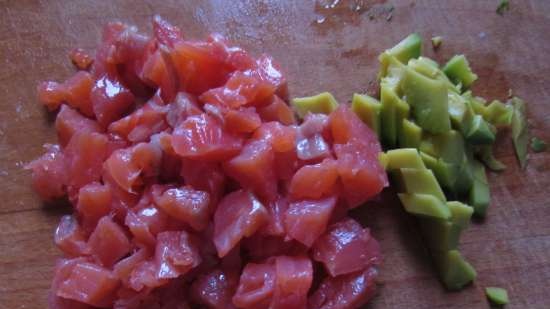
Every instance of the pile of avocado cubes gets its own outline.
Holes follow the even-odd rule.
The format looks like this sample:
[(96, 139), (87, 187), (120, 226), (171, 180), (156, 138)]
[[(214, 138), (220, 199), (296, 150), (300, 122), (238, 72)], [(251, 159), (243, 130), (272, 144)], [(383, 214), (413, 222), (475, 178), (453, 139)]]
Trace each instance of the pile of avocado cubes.
[[(524, 103), (515, 97), (509, 105), (496, 100), (488, 104), (484, 99), (474, 96), (468, 89), (477, 78), (463, 55), (453, 56), (442, 69), (434, 60), (421, 56), (422, 40), (418, 34), (412, 34), (398, 44), (380, 55), (380, 100), (364, 94), (353, 94), (352, 109), (378, 136), (387, 151), (380, 156), (380, 160), (390, 175), (399, 193), (399, 198), (407, 212), (417, 217), (427, 246), (435, 262), (441, 281), (450, 290), (460, 289), (475, 279), (476, 271), (458, 251), (460, 232), (468, 227), (472, 215), (484, 217), (490, 201), (490, 194), (484, 164), (496, 172), (506, 167), (494, 158), (492, 149), (497, 129), (511, 125), (515, 107)], [(337, 108), (338, 103), (330, 93), (326, 92), (313, 96), (293, 99), (291, 103), (298, 116), (303, 118), (308, 112), (328, 114)]]
[(493, 170), (501, 170), (505, 167), (492, 156), (492, 149), (497, 129), (511, 125), (514, 107), (496, 100), (488, 104), (482, 98), (474, 97), (468, 89), (477, 78), (463, 55), (454, 56), (441, 69), (438, 63), (421, 55), (422, 38), (417, 34), (411, 34), (397, 45), (380, 55), (380, 101), (370, 96), (355, 94), (352, 101), (352, 108), (379, 136), (387, 152), (380, 157), (397, 188), (401, 202), (407, 212), (417, 217), (427, 246), (435, 262), (441, 280), (448, 289), (455, 290), (463, 287), (475, 279), (476, 273), (474, 269), (457, 250), (461, 231), (467, 227), (472, 215), (484, 217), (490, 200), (490, 192), (483, 163)]

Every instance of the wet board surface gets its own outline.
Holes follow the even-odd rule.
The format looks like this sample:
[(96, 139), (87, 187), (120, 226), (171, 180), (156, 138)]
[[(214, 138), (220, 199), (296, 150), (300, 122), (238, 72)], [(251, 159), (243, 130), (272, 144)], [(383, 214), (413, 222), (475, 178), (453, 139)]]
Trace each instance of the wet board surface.
[[(148, 32), (151, 15), (158, 13), (180, 27), (188, 38), (204, 38), (209, 32), (219, 32), (256, 55), (265, 52), (275, 57), (287, 75), (292, 96), (310, 95), (322, 91), (332, 91), (340, 102), (348, 102), (354, 92), (372, 92), (376, 90), (377, 55), (413, 31), (425, 36), (425, 54), (444, 62), (457, 52), (466, 54), (479, 78), (473, 92), (489, 99), (505, 99), (510, 89), (528, 102), (529, 125), (533, 134), (550, 142), (550, 1), (512, 1), (510, 10), (502, 16), (496, 14), (497, 0), (432, 1), (214, 1), (120, 1), (0, 0), (0, 173), (0, 309), (47, 308), (46, 300), (54, 263), (60, 254), (53, 244), (53, 231), (61, 215), (70, 210), (57, 206), (44, 206), (30, 188), (30, 174), (22, 170), (22, 165), (42, 153), (42, 144), (56, 141), (52, 117), (37, 105), (35, 89), (38, 82), (47, 79), (64, 80), (74, 72), (66, 54), (73, 46), (92, 50), (99, 39), (102, 24), (116, 19), (136, 25)], [(507, 288), (512, 302), (507, 308), (550, 308), (548, 289), (550, 283), (550, 153), (531, 154), (527, 170), (521, 171), (517, 166), (508, 133), (499, 137), (496, 156), (509, 166), (501, 175), (489, 174), (492, 199), (486, 222), (475, 222), (462, 236), (461, 252), (478, 270), (478, 278), (475, 284), (458, 293), (445, 292), (438, 280), (422, 245), (415, 222), (405, 215), (393, 192), (386, 191), (378, 202), (372, 203), (357, 213), (381, 243), (385, 259), (381, 272), (378, 295), (367, 308), (489, 308), (483, 293), (484, 286), (498, 286)], [(434, 54), (427, 40), (436, 35), (444, 36), (443, 46)]]

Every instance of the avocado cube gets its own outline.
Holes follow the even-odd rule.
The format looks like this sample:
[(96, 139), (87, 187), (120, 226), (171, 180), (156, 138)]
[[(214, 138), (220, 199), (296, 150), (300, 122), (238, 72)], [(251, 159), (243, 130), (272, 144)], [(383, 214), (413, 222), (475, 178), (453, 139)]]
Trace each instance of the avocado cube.
[(472, 170), (466, 159), (465, 159), (461, 165), (458, 174), (458, 176), (451, 190), (456, 196), (460, 196), (468, 194), (474, 180)]
[(474, 81), (479, 77), (473, 73), (465, 56), (463, 55), (456, 55), (449, 60), (443, 68), (443, 71), (449, 78), (452, 81), (456, 84), (462, 84), (464, 88), (469, 88)]
[(501, 306), (507, 304), (508, 304), (509, 300), (507, 291), (505, 289), (497, 287), (486, 287), (485, 290), (486, 295), (490, 302), (493, 304)]
[(355, 112), (357, 116), (379, 136), (380, 132), (380, 117), (381, 103), (376, 99), (367, 95), (365, 95), (354, 93), (352, 100), (351, 109)]
[(451, 211), (443, 201), (436, 197), (432, 195), (428, 194), (423, 194), (415, 193), (411, 194), (407, 193), (401, 193), (403, 194), (398, 194), (399, 198), (405, 209), (408, 213), (419, 216), (431, 217), (433, 218), (445, 220), (451, 218)]
[(464, 160), (465, 149), (464, 140), (462, 136), (458, 131), (454, 130), (450, 130), (446, 132), (441, 134), (428, 136), (427, 139), (431, 140), (431, 142), (434, 146), (436, 155), (435, 156), (440, 158), (444, 161), (448, 163), (461, 164)]
[(418, 217), (422, 234), (426, 241), (428, 248), (432, 251), (445, 251), (455, 249), (458, 247), (461, 229), (460, 226), (454, 224), (448, 220), (443, 220), (425, 217)]
[(421, 159), (417, 149), (411, 148), (402, 148), (398, 149), (387, 151), (386, 155), (387, 159), (387, 170), (395, 170), (403, 168), (410, 168), (425, 169), (425, 165)]
[(474, 178), (473, 184), (469, 191), (468, 200), (469, 204), (474, 208), (474, 215), (481, 217), (484, 217), (486, 214), (486, 210), (490, 203), (490, 190), (488, 184)]
[(448, 108), (448, 100), (447, 89), (444, 82), (428, 78), (407, 67), (404, 71), (402, 83), (401, 87), (407, 102), (412, 106), (412, 113), (418, 125), (430, 133), (443, 133), (450, 130), (450, 122)]
[(307, 113), (318, 113), (329, 114), (333, 111), (338, 107), (338, 103), (332, 94), (328, 92), (324, 92), (313, 96), (297, 98), (292, 99), (291, 103), (300, 118), (304, 118)]
[(412, 33), (396, 45), (390, 49), (386, 51), (380, 55), (379, 60), (381, 64), (380, 76), (382, 77), (386, 76), (387, 70), (389, 63), (389, 58), (394, 58), (404, 64), (408, 63), (410, 59), (417, 58), (421, 55), (422, 47), (422, 39), (420, 35), (416, 33)]
[(474, 280), (477, 276), (475, 269), (464, 259), (458, 250), (450, 250), (445, 252), (436, 252), (432, 253), (436, 262), (436, 265), (438, 269), (440, 278), (447, 289), (452, 290), (459, 290)]
[(488, 180), (486, 174), (485, 168), (482, 163), (477, 160), (478, 159), (470, 158), (469, 161), (470, 166), (471, 164), (472, 174), (474, 179), (486, 184), (488, 184)]
[(420, 155), (425, 165), (434, 172), (434, 174), (442, 187), (447, 189), (452, 188), (458, 176), (459, 167), (457, 164), (453, 164), (447, 163), (440, 159), (434, 157), (421, 151)]
[(401, 100), (394, 91), (385, 84), (381, 84), (381, 108), (380, 115), (381, 125), (380, 123), (381, 130), (380, 134), (382, 142), (386, 147), (391, 148), (395, 148), (396, 146), (397, 133), (396, 112), (396, 107), (399, 101)]
[(402, 119), (401, 131), (398, 137), (398, 142), (400, 147), (409, 148), (418, 148), (420, 144), (422, 137), (422, 129), (413, 122), (407, 119)]
[(466, 100), (458, 94), (454, 92), (448, 91), (448, 100), (449, 114), (451, 121), (453, 127), (461, 131), (463, 126), (463, 123), (465, 119), (467, 110)]
[(469, 131), (465, 138), (467, 142), (473, 145), (485, 145), (494, 143), (495, 139), (495, 134), (491, 128), (489, 123), (483, 119), (482, 115), (475, 115), (470, 125)]
[(472, 207), (457, 201), (447, 201), (447, 205), (450, 210), (451, 214), (451, 222), (456, 225), (462, 230), (466, 229), (469, 225), (471, 217), (474, 211)]
[(511, 105), (505, 104), (497, 100), (493, 100), (487, 107), (484, 119), (493, 125), (498, 127), (509, 126), (511, 125), (513, 113), (513, 106)]
[(446, 198), (434, 174), (431, 170), (427, 169), (407, 168), (401, 168), (400, 173), (405, 189), (406, 193), (410, 193), (427, 194), (434, 196), (442, 201), (446, 201)]

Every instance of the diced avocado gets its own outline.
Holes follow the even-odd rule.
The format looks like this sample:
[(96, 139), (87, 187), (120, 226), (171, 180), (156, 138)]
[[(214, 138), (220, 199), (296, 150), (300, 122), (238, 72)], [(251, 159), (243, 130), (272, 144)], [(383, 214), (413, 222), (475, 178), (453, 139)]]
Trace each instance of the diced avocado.
[(433, 171), (437, 179), (441, 186), (448, 189), (452, 187), (456, 181), (460, 167), (459, 165), (447, 163), (440, 159), (434, 157), (421, 151), (420, 154), (423, 161), (426, 166)]
[(402, 124), (403, 120), (408, 118), (409, 116), (410, 108), (408, 104), (404, 101), (399, 99), (396, 103), (395, 123), (396, 125), (396, 134), (397, 134), (396, 138), (397, 142), (402, 134), (402, 128), (403, 130)]
[(456, 290), (460, 289), (474, 280), (477, 276), (475, 269), (464, 259), (458, 250), (450, 250), (445, 252), (438, 252), (434, 254), (434, 258), (438, 267), (440, 278), (447, 289), (452, 290)]
[(440, 36), (436, 36), (431, 38), (431, 42), (434, 49), (438, 49), (441, 45), (443, 41), (443, 38)]
[(401, 99), (397, 95), (396, 93), (384, 84), (381, 84), (381, 109), (380, 113), (381, 127), (381, 138), (382, 142), (386, 147), (391, 148), (395, 148), (396, 144), (397, 134), (396, 111), (396, 107), (398, 103)]
[(477, 179), (474, 179), (473, 184), (470, 190), (469, 195), (469, 203), (474, 209), (474, 213), (476, 216), (483, 217), (485, 216), (487, 208), (490, 202), (490, 190), (488, 184), (481, 181)]
[(454, 92), (448, 91), (448, 100), (449, 114), (453, 127), (458, 129), (462, 131), (468, 107), (464, 98), (458, 94)]
[(422, 47), (422, 39), (420, 35), (416, 33), (412, 33), (396, 45), (389, 50), (388, 51), (389, 54), (395, 57), (400, 61), (405, 64), (412, 58), (417, 58), (421, 55)]
[(338, 107), (338, 103), (332, 94), (328, 92), (324, 92), (317, 95), (306, 97), (296, 98), (292, 99), (292, 104), (297, 113), (300, 118), (303, 118), (309, 112), (314, 113), (318, 113), (329, 114), (333, 111)]
[(486, 118), (487, 110), (486, 100), (480, 97), (472, 97), (470, 94), (470, 98), (466, 101), (470, 106), (475, 114), (480, 115)]
[(450, 210), (451, 214), (451, 222), (460, 227), (462, 231), (469, 226), (470, 220), (474, 210), (473, 208), (467, 205), (457, 201), (447, 201), (447, 205)]
[(463, 87), (468, 88), (479, 77), (474, 73), (473, 73), (465, 56), (463, 55), (456, 55), (449, 60), (443, 68), (443, 72), (448, 76), (450, 80), (457, 84), (461, 83)]
[(425, 169), (425, 166), (421, 159), (417, 149), (411, 148), (403, 148), (391, 150), (386, 153), (387, 161), (387, 170), (395, 170), (403, 168), (410, 168)]
[(399, 198), (405, 209), (409, 213), (420, 216), (432, 217), (437, 219), (448, 220), (451, 216), (451, 211), (443, 201), (436, 197), (432, 195), (428, 194), (417, 194), (419, 193), (411, 194), (406, 193), (404, 194), (398, 194)]
[(408, 63), (407, 65), (414, 70), (419, 73), (429, 78), (435, 79), (440, 72), (441, 72), (439, 69), (439, 65), (434, 61), (428, 58), (424, 57), (420, 57), (417, 59), (411, 59)]
[(383, 152), (380, 152), (378, 156), (378, 159), (381, 166), (386, 170), (388, 169), (388, 167), (389, 159), (387, 154)]
[(447, 220), (434, 219), (425, 217), (418, 217), (423, 236), (426, 239), (427, 245), (432, 252), (437, 251), (444, 251), (456, 249), (458, 246), (461, 229), (460, 227)]
[(370, 96), (366, 95), (358, 94), (354, 94), (352, 99), (352, 103), (351, 107), (352, 109), (364, 123), (368, 125), (378, 136), (380, 133), (380, 117), (381, 103), (376, 99)]
[(442, 159), (446, 162), (451, 163), (462, 164), (464, 160), (465, 149), (464, 140), (462, 136), (458, 131), (454, 130), (450, 130), (442, 134), (432, 135), (427, 137), (435, 147), (436, 156)]
[(406, 192), (407, 193), (411, 193), (427, 194), (432, 195), (437, 198), (443, 201), (446, 201), (446, 198), (435, 176), (432, 171), (428, 169), (406, 168), (401, 168), (400, 173)]
[(472, 170), (472, 174), (474, 178), (475, 179), (482, 182), (486, 184), (488, 184), (488, 180), (486, 175), (485, 168), (479, 161), (473, 158), (471, 158), (469, 162)]
[(402, 89), (407, 101), (412, 107), (412, 113), (418, 125), (430, 133), (443, 133), (450, 130), (450, 122), (448, 110), (448, 105), (447, 88), (444, 82), (426, 77), (409, 68), (406, 68), (403, 75), (402, 85)]
[(545, 151), (547, 147), (547, 143), (539, 138), (537, 137), (533, 137), (531, 140), (531, 149), (536, 153), (543, 152)]
[(461, 165), (459, 170), (457, 179), (451, 189), (455, 196), (460, 196), (468, 194), (471, 187), (472, 187), (474, 179), (473, 175), (472, 170), (466, 159), (465, 159)]
[(479, 152), (478, 152), (480, 160), (484, 163), (486, 167), (490, 169), (491, 171), (500, 172), (506, 169), (506, 165), (494, 157), (493, 151), (491, 145), (485, 145), (480, 147), (479, 148)]
[(505, 289), (497, 287), (486, 287), (485, 290), (486, 295), (489, 300), (492, 304), (499, 305), (504, 305), (508, 304), (509, 300), (507, 291)]
[(493, 100), (487, 107), (486, 106), (484, 119), (493, 125), (499, 127), (506, 126), (510, 126), (511, 124), (513, 113), (513, 106), (503, 103), (497, 100)]
[(481, 115), (475, 115), (473, 118), (471, 123), (469, 127), (469, 131), (465, 137), (467, 142), (474, 145), (485, 145), (494, 143), (495, 139), (495, 134), (491, 128), (491, 125), (486, 121), (485, 121)]
[(509, 0), (500, 0), (499, 5), (498, 5), (496, 10), (497, 14), (502, 15), (503, 15), (504, 11), (510, 10), (509, 9)]
[(398, 136), (398, 142), (400, 147), (409, 148), (418, 148), (420, 144), (422, 137), (422, 129), (413, 122), (406, 119), (402, 119), (402, 125), (400, 133)]
[(525, 103), (520, 99), (514, 96), (511, 100), (514, 110), (512, 120), (512, 134), (513, 142), (517, 158), (520, 163), (521, 168), (525, 168), (527, 161), (528, 132), (526, 116), (525, 111)]
[(435, 145), (430, 137), (432, 135), (427, 134), (426, 135), (425, 134), (420, 142), (419, 149), (420, 151), (432, 156), (437, 157), (439, 156)]

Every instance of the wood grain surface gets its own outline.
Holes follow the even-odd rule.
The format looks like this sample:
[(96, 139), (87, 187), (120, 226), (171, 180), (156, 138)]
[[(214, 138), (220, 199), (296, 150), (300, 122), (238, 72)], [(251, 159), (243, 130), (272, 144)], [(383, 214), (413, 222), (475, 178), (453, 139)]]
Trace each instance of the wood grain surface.
[[(116, 19), (137, 25), (145, 31), (150, 31), (149, 21), (153, 14), (159, 14), (181, 27), (188, 38), (202, 38), (210, 32), (219, 32), (257, 55), (263, 52), (273, 54), (287, 74), (292, 97), (306, 95), (321, 91), (332, 91), (340, 102), (348, 102), (353, 92), (374, 91), (378, 66), (376, 55), (415, 30), (428, 39), (436, 34), (444, 37), (444, 44), (435, 54), (425, 42), (426, 54), (443, 62), (457, 52), (466, 54), (479, 77), (474, 93), (493, 99), (505, 99), (509, 88), (528, 102), (529, 125), (533, 134), (550, 142), (550, 0), (512, 0), (510, 10), (500, 17), (495, 11), (499, 0), (351, 1), (175, 1), (0, 0), (0, 197), (0, 309), (46, 308), (46, 296), (58, 251), (53, 244), (53, 232), (59, 217), (70, 209), (57, 205), (43, 205), (30, 188), (30, 175), (21, 167), (42, 152), (41, 144), (56, 141), (52, 116), (37, 104), (35, 90), (37, 83), (42, 80), (63, 80), (74, 72), (66, 54), (72, 47), (81, 47), (91, 52), (99, 38), (102, 24)], [(381, 242), (385, 260), (381, 273), (379, 293), (367, 308), (489, 308), (483, 293), (484, 286), (498, 286), (507, 288), (512, 302), (507, 308), (550, 308), (550, 153), (531, 154), (527, 170), (521, 171), (517, 166), (507, 133), (499, 138), (496, 155), (509, 166), (505, 173), (489, 175), (493, 196), (487, 220), (473, 224), (462, 237), (461, 251), (478, 270), (478, 280), (460, 293), (447, 293), (440, 285), (420, 241), (416, 224), (405, 215), (392, 192), (385, 191), (380, 200), (359, 211), (359, 215)]]

